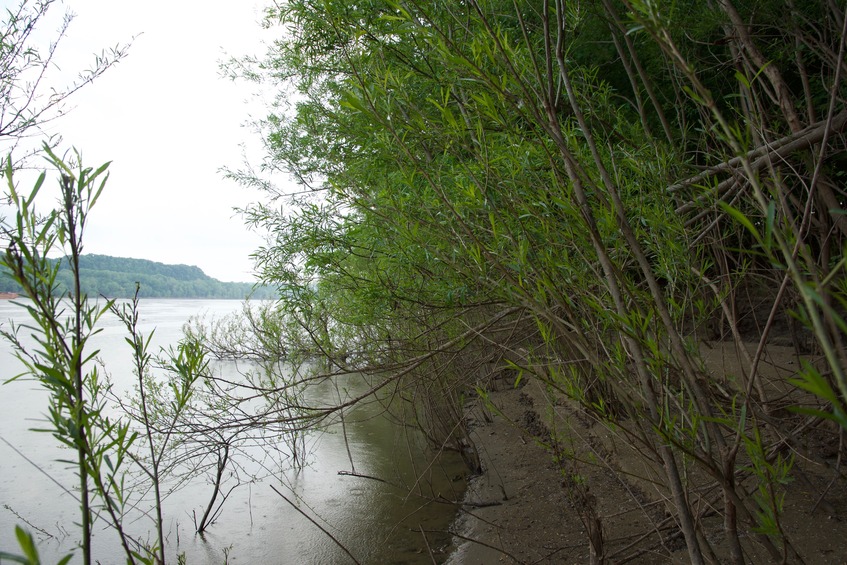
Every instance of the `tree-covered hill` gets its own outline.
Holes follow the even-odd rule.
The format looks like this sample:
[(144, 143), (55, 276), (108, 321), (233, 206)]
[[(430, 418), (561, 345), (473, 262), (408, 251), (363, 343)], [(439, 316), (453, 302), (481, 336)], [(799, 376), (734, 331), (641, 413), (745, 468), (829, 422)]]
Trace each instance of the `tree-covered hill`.
[[(166, 264), (148, 260), (89, 254), (81, 257), (81, 280), (84, 292), (91, 296), (102, 295), (111, 298), (130, 298), (135, 292), (136, 282), (140, 284), (140, 296), (152, 298), (203, 298), (242, 299), (248, 296), (261, 299), (273, 298), (276, 293), (267, 287), (255, 288), (251, 282), (223, 282), (208, 276), (197, 266)], [(60, 268), (57, 279), (64, 288), (70, 288), (71, 274), (64, 264)], [(17, 292), (21, 289), (5, 276), (0, 276), (0, 291)]]

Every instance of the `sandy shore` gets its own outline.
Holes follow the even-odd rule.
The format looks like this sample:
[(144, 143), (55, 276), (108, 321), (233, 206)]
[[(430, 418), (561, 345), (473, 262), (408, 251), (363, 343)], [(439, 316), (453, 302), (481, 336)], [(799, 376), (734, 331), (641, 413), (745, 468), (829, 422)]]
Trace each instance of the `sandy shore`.
[(460, 542), (458, 548), (446, 563), (450, 565), (539, 562), (544, 563), (582, 563), (588, 553), (580, 550), (583, 545), (583, 526), (570, 508), (560, 475), (549, 453), (532, 438), (526, 428), (536, 421), (533, 398), (541, 391), (531, 383), (521, 389), (505, 388), (491, 393), (489, 399), (493, 407), (487, 409), (479, 399), (469, 408), (468, 415), (473, 429), (472, 436), (479, 451), (484, 473), (470, 481), (465, 498), (466, 504), (460, 513), (455, 526)]
[[(631, 477), (648, 474), (642, 458), (629, 443), (590, 420), (563, 399), (550, 398), (543, 384), (528, 378), (524, 387), (516, 389), (504, 381), (489, 396), (487, 404), (479, 399), (468, 405), (466, 412), (484, 472), (470, 481), (464, 505), (454, 526), (458, 548), (446, 562), (450, 565), (486, 565), (494, 563), (588, 564), (589, 544), (585, 525), (586, 505), (594, 509), (594, 515), (602, 526), (602, 545), (607, 563), (689, 563), (686, 547), (670, 513), (666, 511), (656, 489)], [(839, 473), (834, 456), (798, 452), (794, 481), (787, 486), (781, 523), (797, 552), (807, 564), (847, 564), (847, 481), (835, 479), (826, 491), (826, 485)], [(705, 362), (717, 372), (734, 371), (735, 367), (718, 345), (712, 347)], [(774, 348), (770, 355), (775, 370), (792, 372), (792, 348)], [(533, 437), (556, 437), (566, 450), (561, 463)], [(768, 558), (754, 551), (747, 558), (749, 563), (768, 563)], [(717, 552), (723, 550), (721, 538), (711, 540)], [(819, 504), (814, 503), (821, 491), (827, 494)], [(581, 488), (572, 488), (577, 480)]]

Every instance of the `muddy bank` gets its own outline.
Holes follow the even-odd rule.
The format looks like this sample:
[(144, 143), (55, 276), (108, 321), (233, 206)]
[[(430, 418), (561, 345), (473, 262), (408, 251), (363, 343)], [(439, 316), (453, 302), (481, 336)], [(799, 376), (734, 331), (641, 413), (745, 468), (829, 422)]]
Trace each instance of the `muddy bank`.
[[(590, 560), (588, 524), (607, 563), (688, 563), (688, 555), (680, 532), (664, 505), (662, 491), (648, 480), (655, 469), (645, 469), (644, 457), (619, 435), (592, 421), (567, 400), (555, 397), (540, 381), (530, 379), (518, 390), (503, 383), (489, 394), (487, 403), (479, 398), (466, 407), (484, 472), (471, 480), (454, 528), (458, 548), (446, 562), (451, 565), (506, 563), (586, 564)], [(823, 440), (820, 445), (796, 446), (793, 479), (786, 487), (782, 526), (791, 541), (792, 562), (843, 564), (847, 558), (847, 481), (836, 449)], [(710, 349), (705, 360), (715, 378), (737, 369), (732, 352), (720, 346)], [(788, 374), (797, 370), (792, 348), (774, 348), (768, 357), (771, 370)], [(751, 563), (766, 563), (770, 560), (753, 542), (745, 558)], [(709, 539), (718, 552), (724, 550), (721, 539)], [(549, 448), (554, 437), (559, 448)], [(704, 520), (720, 519), (704, 514)]]
[(458, 548), (446, 563), (450, 565), (539, 562), (544, 563), (581, 563), (588, 559), (583, 525), (570, 507), (560, 470), (555, 465), (549, 452), (534, 439), (532, 432), (544, 434), (546, 428), (536, 410), (539, 384), (531, 381), (520, 389), (505, 388), (491, 392), (487, 403), (479, 399), (468, 406), (468, 418), (473, 428), (472, 435), (478, 449), (484, 473), (470, 480), (463, 507), (454, 526), (457, 537)]

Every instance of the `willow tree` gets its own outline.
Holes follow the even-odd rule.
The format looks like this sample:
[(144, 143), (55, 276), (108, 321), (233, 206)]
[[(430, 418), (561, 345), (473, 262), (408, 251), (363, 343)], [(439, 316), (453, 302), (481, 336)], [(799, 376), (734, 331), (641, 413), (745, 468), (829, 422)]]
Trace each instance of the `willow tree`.
[[(832, 3), (767, 1), (741, 9), (732, 3), (604, 1), (591, 3), (468, 0), (460, 3), (421, 0), (356, 2), (286, 1), (266, 15), (282, 31), (260, 71), (278, 80), (288, 94), (264, 124), (270, 166), (290, 171), (306, 190), (292, 206), (278, 207), (279, 192), (250, 211), (250, 221), (270, 230), (270, 244), (256, 252), (265, 282), (282, 288), (290, 312), (318, 348), (344, 370), (353, 351), (361, 369), (384, 376), (377, 386), (395, 383), (416, 405), (430, 407), (420, 423), (429, 429), (459, 430), (461, 393), (480, 384), (471, 365), (495, 360), (532, 374), (640, 447), (683, 538), (692, 564), (718, 559), (738, 563), (761, 552), (776, 560), (795, 556), (779, 521), (779, 496), (746, 496), (751, 483), (762, 480), (774, 493), (790, 472), (790, 462), (773, 449), (790, 420), (778, 417), (758, 369), (771, 327), (790, 311), (809, 326), (811, 338), (824, 354), (823, 366), (807, 365), (789, 385), (815, 394), (798, 409), (845, 426), (844, 322), (839, 313), (844, 294), (843, 225), (844, 95), (843, 13)], [(726, 329), (744, 354), (745, 372), (737, 382), (713, 382), (702, 370), (698, 344), (713, 326)], [(746, 332), (739, 316), (755, 309), (739, 299), (742, 290), (770, 304), (760, 332)], [(596, 563), (606, 558), (601, 521), (586, 507), (589, 547)], [(709, 543), (715, 527), (728, 539), (725, 556)], [(703, 508), (720, 509), (721, 525), (706, 525)]]

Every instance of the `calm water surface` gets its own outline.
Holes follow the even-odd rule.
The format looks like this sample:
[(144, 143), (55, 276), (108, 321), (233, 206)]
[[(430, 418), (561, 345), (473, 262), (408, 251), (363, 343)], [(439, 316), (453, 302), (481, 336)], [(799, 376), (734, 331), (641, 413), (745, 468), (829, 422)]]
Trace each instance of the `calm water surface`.
[[(465, 471), (457, 457), (442, 456), (433, 466), (418, 447), (421, 438), (384, 418), (378, 402), (358, 406), (345, 419), (350, 454), (356, 473), (378, 477), (402, 487), (396, 488), (380, 481), (339, 475), (339, 471), (353, 471), (340, 424), (323, 433), (308, 435), (309, 465), (297, 473), (289, 469), (283, 444), (276, 458), (264, 459), (264, 470), (246, 460), (244, 473), (255, 473), (265, 478), (236, 487), (227, 501), (220, 519), (202, 537), (194, 533), (192, 515), (201, 515), (211, 489), (203, 477), (182, 488), (165, 501), (167, 558), (176, 563), (176, 553), (185, 552), (189, 565), (227, 562), (264, 564), (343, 563), (351, 561), (331, 539), (272, 490), (271, 484), (351, 551), (361, 563), (431, 563), (421, 531), (446, 531), (454, 516), (454, 508), (447, 504), (427, 504), (425, 499), (409, 492), (460, 500), (465, 483), (456, 479)], [(74, 472), (57, 459), (72, 458), (72, 453), (60, 449), (49, 434), (30, 431), (42, 426), (47, 396), (33, 382), (16, 382), (0, 386), (0, 550), (17, 552), (13, 525), (29, 522), (46, 564), (75, 549), (78, 539), (74, 523), (79, 522), (78, 507), (73, 494)], [(154, 349), (178, 342), (182, 326), (192, 315), (219, 317), (241, 309), (238, 301), (149, 299), (141, 302), (141, 332), (147, 334), (155, 328)], [(94, 344), (118, 389), (130, 390), (132, 383), (130, 356), (119, 321), (109, 314)], [(95, 531), (95, 555), (103, 565), (124, 562), (113, 534), (100, 524)], [(4, 340), (0, 344), (0, 382), (10, 378), (22, 369)], [(0, 323), (26, 322), (25, 310), (9, 301), (0, 300)], [(338, 399), (336, 388), (326, 383), (309, 392), (312, 400), (328, 402)], [(130, 521), (129, 529), (138, 537), (154, 539), (148, 519)], [(214, 370), (236, 379), (244, 364), (217, 363)], [(448, 548), (451, 536), (427, 534), (428, 544), (435, 550)], [(365, 385), (352, 377), (341, 386), (352, 395)], [(426, 474), (426, 480), (414, 482), (417, 475)]]

